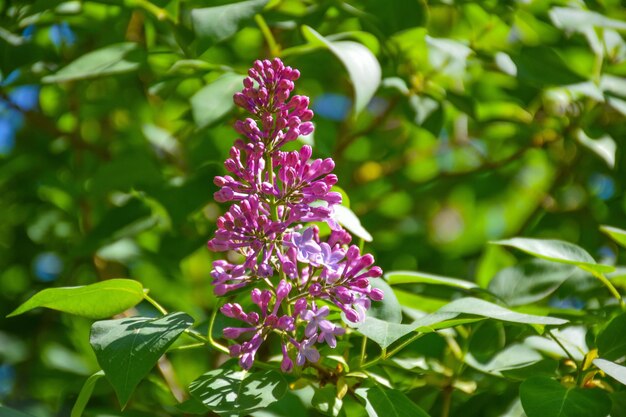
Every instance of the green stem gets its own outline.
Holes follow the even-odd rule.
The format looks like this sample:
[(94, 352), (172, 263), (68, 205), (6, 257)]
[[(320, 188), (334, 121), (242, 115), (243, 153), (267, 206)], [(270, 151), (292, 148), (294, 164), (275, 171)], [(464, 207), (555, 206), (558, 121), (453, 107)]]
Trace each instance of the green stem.
[(361, 347), (360, 358), (359, 364), (362, 365), (363, 365), (365, 358), (366, 351), (367, 337), (363, 335)]
[(597, 278), (608, 288), (611, 293), (619, 302), (620, 306), (624, 309), (626, 306), (622, 297), (615, 287), (613, 285), (606, 277), (603, 273), (598, 272), (594, 270), (583, 268), (589, 272)]
[(388, 352), (384, 348), (380, 355), (376, 358), (371, 361), (361, 365), (361, 369), (366, 369), (370, 367), (375, 365), (382, 360), (385, 360), (393, 356), (403, 349), (411, 343), (418, 339), (422, 337), (426, 333), (417, 333), (408, 339), (399, 345), (395, 348)]
[(206, 347), (207, 343), (205, 342), (199, 342), (201, 343), (197, 343), (186, 345), (170, 348), (169, 351), (173, 351), (184, 350), (193, 349), (197, 348)]
[(127, 0), (126, 3), (127, 5), (134, 6), (141, 8), (151, 14), (160, 21), (169, 21), (173, 23), (176, 23), (175, 19), (164, 9), (157, 6), (146, 0)]
[(158, 302), (149, 296), (147, 292), (144, 292), (144, 299), (147, 301), (157, 309), (161, 314), (166, 315), (168, 314), (167, 310), (161, 306)]
[(208, 341), (211, 345), (212, 346), (218, 350), (222, 351), (223, 353), (230, 354), (230, 352), (228, 348), (219, 343), (214, 340), (212, 335), (213, 331), (213, 328), (218, 309), (216, 306), (213, 311), (210, 319), (208, 331)]
[(558, 339), (550, 330), (547, 333), (551, 339), (555, 341), (557, 344), (564, 352), (570, 360), (576, 367), (577, 375), (577, 384), (579, 384), (581, 376), (581, 371), (582, 365), (577, 362), (573, 356), (568, 350)]
[(281, 53), (281, 50), (264, 18), (260, 14), (256, 14), (254, 18), (262, 33), (269, 47), (270, 55), (278, 57)]
[(186, 329), (185, 328), (184, 333), (193, 338), (201, 342), (206, 345), (207, 344), (209, 343), (209, 340), (200, 334), (190, 329)]

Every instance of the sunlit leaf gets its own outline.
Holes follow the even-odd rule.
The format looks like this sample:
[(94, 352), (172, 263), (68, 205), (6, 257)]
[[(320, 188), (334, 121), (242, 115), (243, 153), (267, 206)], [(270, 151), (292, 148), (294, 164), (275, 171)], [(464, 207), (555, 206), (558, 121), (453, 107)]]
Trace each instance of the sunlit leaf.
[(235, 371), (224, 369), (218, 369), (206, 373), (191, 383), (189, 389), (192, 396), (200, 401), (210, 410), (216, 413), (235, 414), (247, 414), (254, 410), (264, 408), (277, 401), (284, 396), (287, 390), (287, 383), (281, 374), (275, 371), (254, 372), (240, 371)]
[(514, 306), (528, 304), (543, 299), (558, 289), (562, 283), (574, 274), (576, 267), (572, 265), (549, 262), (542, 259), (533, 259), (527, 262), (523, 262), (517, 265), (506, 268), (497, 273), (495, 277), (489, 283), (489, 291), (496, 295), (510, 306)]
[(337, 390), (336, 386), (332, 384), (328, 384), (323, 387), (316, 390), (314, 396), (313, 394), (312, 403), (313, 407), (325, 415), (333, 417), (339, 416), (343, 406), (343, 401), (337, 397)]
[(369, 49), (358, 43), (350, 41), (329, 41), (320, 34), (310, 27), (305, 25), (302, 30), (305, 37), (310, 43), (328, 48), (343, 64), (346, 68), (349, 74), (354, 89), (355, 101), (355, 113), (360, 113), (367, 105), (376, 92), (380, 84), (382, 71), (379, 62)]
[(578, 141), (584, 146), (593, 152), (606, 162), (607, 166), (612, 169), (615, 167), (615, 157), (617, 146), (614, 139), (607, 135), (605, 135), (596, 139), (589, 138), (582, 129), (579, 129), (577, 137)]
[(69, 64), (52, 75), (45, 76), (42, 81), (46, 83), (53, 83), (105, 76), (109, 75), (129, 72), (137, 70), (141, 64), (142, 56), (136, 43), (127, 42), (107, 46), (103, 48), (87, 53)]
[(367, 242), (371, 242), (373, 238), (369, 232), (363, 227), (360, 221), (357, 217), (352, 210), (345, 206), (341, 205), (337, 205), (333, 207), (334, 211), (333, 218), (340, 224), (353, 234)]
[(495, 244), (513, 247), (537, 257), (551, 261), (575, 265), (583, 268), (597, 271), (602, 273), (607, 272), (611, 272), (616, 268), (606, 265), (598, 264), (589, 253), (580, 247), (571, 243), (558, 240), (541, 239), (521, 238), (517, 237), (515, 238), (493, 242)]
[(144, 297), (143, 287), (139, 282), (127, 279), (111, 279), (85, 286), (52, 288), (43, 290), (36, 294), (7, 316), (10, 317), (18, 315), (38, 307), (44, 307), (93, 319), (107, 318), (123, 312), (139, 303)]
[(438, 312), (442, 312), (477, 315), (503, 321), (524, 324), (551, 325), (559, 325), (567, 323), (567, 320), (557, 318), (518, 313), (495, 304), (480, 299), (469, 297), (455, 300), (441, 308)]
[(626, 367), (604, 359), (599, 358), (592, 361), (594, 365), (595, 365), (607, 374), (622, 384), (626, 386)]
[(207, 41), (208, 45), (224, 40), (233, 35), (238, 31), (242, 23), (251, 18), (256, 14), (260, 12), (268, 2), (268, 0), (251, 0), (218, 6), (194, 9), (191, 12), (191, 18), (193, 29), (197, 37), (202, 41)]
[(167, 349), (178, 337), (182, 332), (193, 324), (193, 320), (188, 314), (178, 312), (157, 318), (138, 317), (115, 320), (98, 321), (93, 324), (91, 331), (90, 342), (100, 365), (113, 387), (122, 406), (126, 405), (138, 383), (147, 375)]
[(415, 321), (410, 324), (401, 324), (389, 322), (372, 317), (366, 317), (363, 323), (357, 326), (358, 331), (376, 343), (382, 348), (387, 348), (396, 341), (420, 328), (425, 331), (433, 325), (455, 318), (458, 314), (452, 313), (433, 313)]
[(469, 281), (453, 278), (445, 277), (427, 273), (416, 271), (393, 271), (385, 274), (385, 277), (390, 285), (413, 284), (427, 284), (447, 286), (467, 290), (479, 288), (475, 283)]
[(616, 228), (611, 226), (604, 225), (600, 227), (600, 230), (609, 236), (618, 243), (624, 247), (626, 247), (626, 230)]
[(192, 113), (196, 124), (200, 129), (209, 126), (217, 121), (230, 112), (234, 106), (232, 97), (235, 92), (243, 88), (242, 84), (243, 76), (232, 73), (228, 73), (223, 75), (219, 78), (196, 92), (191, 98)]
[(520, 385), (520, 397), (524, 410), (528, 417), (579, 417), (583, 414), (587, 417), (606, 417), (611, 409), (611, 401), (606, 392), (599, 389), (586, 389), (575, 387), (566, 387), (551, 378), (538, 376), (529, 378)]
[(557, 27), (571, 31), (581, 31), (586, 28), (591, 27), (597, 27), (613, 29), (622, 31), (626, 31), (626, 22), (619, 20), (610, 18), (599, 13), (587, 10), (562, 7), (555, 7), (550, 10), (549, 15), (552, 20)]
[(401, 306), (391, 287), (382, 279), (370, 279), (370, 285), (374, 288), (380, 289), (384, 294), (383, 300), (372, 302), (372, 305), (367, 314), (369, 316), (393, 323), (400, 323), (402, 320), (402, 311)]

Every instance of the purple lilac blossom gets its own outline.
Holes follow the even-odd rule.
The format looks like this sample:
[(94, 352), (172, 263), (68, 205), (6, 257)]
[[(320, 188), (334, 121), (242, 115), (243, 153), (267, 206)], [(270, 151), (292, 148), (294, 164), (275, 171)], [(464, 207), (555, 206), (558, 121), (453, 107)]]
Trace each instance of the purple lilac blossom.
[[(250, 286), (250, 308), (234, 303), (225, 303), (220, 310), (225, 316), (240, 321), (241, 325), (224, 328), (223, 336), (236, 342), (229, 347), (230, 355), (238, 358), (241, 368), (250, 369), (253, 365), (259, 348), (270, 335), (280, 338), (282, 354), (281, 371), (288, 372), (309, 362), (317, 362), (320, 357), (317, 345), (337, 346), (337, 338), (346, 332), (345, 328), (332, 321), (332, 312), (343, 312), (347, 320), (357, 323), (363, 321), (372, 301), (382, 301), (383, 293), (370, 285), (369, 279), (380, 277), (382, 272), (370, 254), (362, 254), (357, 246), (350, 246), (351, 236), (333, 220), (333, 207), (341, 202), (341, 195), (331, 189), (337, 182), (332, 158), (312, 159), (312, 148), (306, 145), (295, 151), (283, 152), (281, 146), (313, 131), (313, 113), (309, 108), (309, 98), (297, 95), (291, 96), (300, 71), (284, 65), (278, 58), (271, 60), (256, 61), (243, 82), (244, 90), (234, 95), (234, 103), (250, 115), (235, 123), (235, 130), (244, 137), (236, 140), (225, 163), (228, 175), (215, 177), (214, 183), (220, 188), (213, 197), (219, 202), (232, 202), (229, 210), (218, 219), (215, 235), (208, 243), (209, 250), (234, 252), (242, 257), (239, 263), (222, 260), (214, 261), (211, 273), (216, 296), (227, 296)], [(321, 239), (318, 227), (307, 223), (315, 221), (326, 222), (332, 230), (325, 240)]]

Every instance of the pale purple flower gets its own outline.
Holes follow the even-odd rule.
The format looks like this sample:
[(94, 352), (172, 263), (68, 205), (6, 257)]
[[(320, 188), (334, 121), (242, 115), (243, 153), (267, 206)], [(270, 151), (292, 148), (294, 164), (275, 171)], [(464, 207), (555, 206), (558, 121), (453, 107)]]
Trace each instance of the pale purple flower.
[(337, 345), (336, 336), (345, 334), (345, 329), (341, 327), (337, 326), (331, 322), (327, 320), (322, 320), (319, 325), (320, 332), (318, 338), (318, 342), (326, 342), (331, 348), (335, 348)]
[(332, 284), (340, 277), (342, 266), (339, 262), (345, 258), (345, 251), (340, 247), (334, 249), (327, 243), (323, 241), (320, 245), (320, 251), (315, 260), (315, 264), (325, 267), (321, 276), (327, 283)]
[(296, 365), (300, 366), (304, 365), (307, 360), (314, 363), (318, 362), (320, 358), (319, 352), (314, 346), (316, 342), (316, 338), (314, 337), (309, 339), (305, 339), (299, 346), (298, 352), (296, 356)]
[(328, 321), (324, 318), (328, 316), (330, 310), (326, 305), (320, 308), (315, 310), (306, 310), (301, 313), (301, 318), (307, 322), (305, 330), (305, 336), (310, 338), (316, 334), (318, 327), (322, 321)]
[(291, 235), (291, 245), (297, 249), (297, 259), (299, 262), (308, 263), (318, 255), (321, 251), (320, 245), (316, 242), (313, 228), (306, 228), (303, 233), (293, 232)]

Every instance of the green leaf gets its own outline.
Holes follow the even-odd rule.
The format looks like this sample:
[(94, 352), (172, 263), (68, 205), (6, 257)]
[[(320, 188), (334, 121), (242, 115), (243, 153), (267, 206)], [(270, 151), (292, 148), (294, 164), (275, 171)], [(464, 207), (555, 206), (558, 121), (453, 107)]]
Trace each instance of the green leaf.
[(598, 334), (597, 341), (598, 355), (602, 358), (610, 360), (616, 360), (626, 356), (626, 334), (626, 313), (622, 313), (612, 319), (604, 329)]
[(577, 137), (578, 141), (584, 146), (593, 152), (605, 162), (609, 168), (613, 169), (615, 167), (615, 163), (617, 146), (614, 139), (608, 135), (603, 135), (602, 137), (595, 139), (590, 138), (582, 129), (579, 129)]
[(397, 390), (386, 388), (378, 386), (366, 388), (359, 388), (354, 393), (365, 400), (365, 406), (368, 417), (430, 417), (427, 413), (413, 402), (405, 395), (401, 392)]
[(210, 410), (219, 414), (246, 414), (254, 410), (264, 408), (277, 401), (285, 395), (288, 387), (287, 382), (281, 374), (275, 371), (256, 372), (238, 371), (223, 369), (217, 369), (206, 373), (191, 383), (189, 389), (192, 396), (200, 401)]
[(454, 318), (459, 314), (449, 313), (434, 313), (425, 316), (409, 324), (401, 324), (389, 322), (372, 317), (366, 317), (365, 320), (356, 327), (359, 332), (376, 343), (382, 348), (387, 348), (396, 341), (409, 334), (419, 329), (427, 333), (434, 325)]
[(606, 234), (619, 244), (626, 248), (626, 230), (616, 228), (611, 226), (604, 225), (600, 227), (600, 230)]
[(360, 221), (354, 212), (349, 208), (343, 205), (335, 205), (334, 208), (333, 218), (340, 224), (354, 235), (364, 240), (364, 241), (371, 242), (373, 239), (371, 235), (362, 225)]
[(86, 406), (91, 396), (97, 382), (100, 378), (104, 376), (104, 371), (101, 370), (92, 375), (86, 380), (71, 411), (71, 417), (81, 417)]
[(358, 43), (350, 41), (330, 41), (310, 27), (305, 25), (302, 29), (303, 35), (311, 44), (321, 46), (328, 49), (343, 63), (349, 74), (354, 89), (355, 101), (354, 113), (358, 115), (367, 105), (376, 92), (381, 82), (381, 76), (382, 72), (379, 62), (370, 50), (364, 46)]
[(263, 10), (264, 6), (268, 3), (268, 0), (251, 0), (219, 6), (195, 9), (191, 10), (191, 18), (193, 29), (196, 35), (207, 47), (214, 43), (219, 42), (228, 38), (236, 33), (244, 22)]
[(448, 286), (465, 290), (470, 290), (480, 288), (475, 283), (468, 281), (459, 279), (451, 278), (415, 271), (394, 271), (385, 274), (385, 277), (390, 285), (411, 284), (428, 284)]
[(611, 361), (600, 358), (593, 360), (593, 364), (610, 376), (622, 384), (626, 386), (626, 367), (615, 363)]
[(546, 297), (558, 289), (563, 282), (573, 275), (576, 270), (576, 266), (551, 262), (540, 259), (531, 259), (531, 260), (502, 270), (490, 281), (488, 289), (508, 305), (513, 306), (528, 304), (538, 301)]
[(513, 344), (500, 351), (487, 363), (482, 363), (475, 358), (470, 352), (465, 356), (465, 362), (474, 368), (486, 373), (499, 376), (502, 376), (502, 371), (526, 367), (536, 363), (542, 360), (543, 356), (535, 350), (525, 345), (519, 344)]
[(99, 77), (107, 75), (117, 74), (131, 72), (136, 70), (140, 67), (143, 57), (136, 43), (128, 42), (110, 45), (88, 53), (80, 57), (55, 73), (42, 78), (43, 83), (54, 83)]
[(244, 77), (238, 74), (230, 73), (226, 73), (211, 83), (202, 88), (191, 97), (191, 107), (194, 120), (198, 128), (203, 128), (211, 125), (216, 122), (231, 111), (234, 106), (233, 101), (233, 94), (242, 88), (242, 81)]
[(372, 302), (371, 308), (367, 312), (368, 316), (374, 317), (392, 323), (401, 323), (402, 319), (402, 310), (400, 304), (391, 287), (382, 279), (371, 279), (370, 282), (372, 288), (380, 289), (384, 294), (383, 301)]
[(609, 18), (599, 13), (586, 10), (571, 8), (559, 7), (555, 7), (550, 10), (549, 15), (555, 26), (568, 31), (582, 31), (590, 27), (598, 27), (626, 31), (626, 22)]
[(548, 377), (537, 376), (529, 378), (520, 385), (520, 398), (525, 412), (528, 417), (582, 417), (606, 417), (611, 409), (611, 401), (607, 393), (599, 389), (586, 389), (575, 387), (568, 388)]
[(453, 301), (441, 308), (438, 312), (442, 312), (477, 315), (498, 320), (509, 322), (525, 324), (548, 325), (559, 325), (567, 323), (567, 320), (556, 318), (518, 313), (492, 303), (479, 299), (471, 297), (467, 297)]
[(10, 317), (18, 315), (38, 307), (44, 307), (93, 319), (102, 319), (121, 313), (139, 303), (143, 298), (144, 294), (142, 284), (136, 281), (127, 279), (110, 279), (104, 281), (85, 286), (52, 288), (43, 290), (36, 294), (7, 316)]
[(598, 264), (589, 253), (579, 246), (566, 242), (558, 240), (541, 239), (521, 238), (517, 237), (515, 238), (492, 242), (490, 243), (513, 247), (537, 257), (551, 261), (562, 263), (575, 265), (584, 269), (596, 271), (602, 273), (615, 271), (614, 267), (606, 265)]
[(449, 327), (459, 324), (453, 320), (461, 314), (469, 314), (509, 322), (534, 325), (562, 325), (568, 321), (557, 318), (518, 313), (492, 303), (471, 297), (466, 297), (454, 301), (441, 307), (437, 312), (424, 316), (409, 324), (401, 324), (389, 322), (372, 317), (368, 317), (356, 327), (358, 331), (382, 347), (386, 348), (401, 338), (415, 331), (429, 332), (439, 328)]
[(520, 80), (525, 81), (537, 86), (562, 85), (574, 84), (586, 81), (584, 78), (572, 71), (554, 49), (544, 45), (540, 46), (523, 48), (518, 55), (511, 57), (517, 67), (517, 73)]
[(335, 385), (331, 384), (327, 384), (322, 388), (316, 389), (311, 402), (314, 408), (321, 412), (322, 414), (333, 417), (339, 416), (343, 406), (343, 401), (337, 397), (337, 389)]
[(2, 405), (0, 405), (0, 417), (34, 417), (30, 414), (26, 414), (14, 409), (6, 407)]
[(158, 318), (137, 317), (117, 320), (111, 320), (95, 322), (91, 329), (90, 341), (100, 365), (114, 389), (121, 404), (125, 406), (138, 383), (147, 375), (167, 349), (178, 337), (182, 332), (193, 324), (193, 320), (188, 314), (177, 312)]

